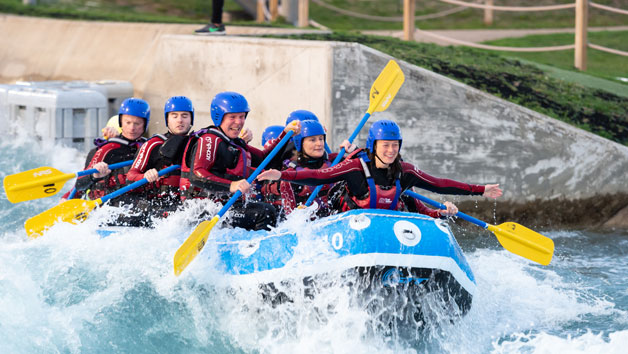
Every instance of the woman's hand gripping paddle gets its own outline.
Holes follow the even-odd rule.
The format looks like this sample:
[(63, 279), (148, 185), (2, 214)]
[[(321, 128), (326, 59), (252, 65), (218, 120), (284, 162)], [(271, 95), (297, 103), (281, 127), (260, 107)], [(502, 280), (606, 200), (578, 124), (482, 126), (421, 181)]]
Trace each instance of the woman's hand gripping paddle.
[[(508, 222), (495, 226), (484, 222), (459, 211), (456, 215), (468, 221), (493, 232), (502, 246), (507, 250), (520, 256), (543, 265), (548, 265), (551, 261), (554, 251), (554, 242), (549, 238), (542, 235), (519, 224), (512, 222)], [(407, 190), (405, 194), (429, 204), (442, 209), (447, 209), (444, 205), (414, 192)]]
[[(362, 119), (348, 140), (351, 144), (357, 136), (364, 125), (373, 112), (380, 112), (386, 110), (392, 101), (405, 80), (405, 77), (398, 64), (391, 59), (381, 72), (371, 87), (369, 97), (369, 107)], [(319, 185), (312, 193), (304, 205), (309, 206), (317, 196), (323, 185)], [(333, 162), (332, 166), (338, 164), (345, 154), (345, 150), (343, 147)]]
[[(7, 198), (10, 202), (15, 203), (48, 197), (57, 194), (62, 188), (65, 182), (73, 178), (91, 174), (99, 172), (95, 168), (74, 173), (64, 173), (52, 167), (41, 167), (19, 173), (6, 176), (3, 182), (4, 187)], [(111, 170), (128, 166), (132, 164), (133, 160), (108, 165)]]
[[(179, 248), (175, 253), (173, 261), (175, 275), (180, 275), (183, 271), (195, 258), (203, 248), (208, 238), (211, 231), (220, 219), (242, 194), (239, 189), (222, 208), (211, 220), (201, 222)], [(281, 149), (293, 135), (294, 131), (290, 130), (266, 157), (251, 175), (247, 178), (247, 182), (251, 184), (259, 174)]]
[[(69, 222), (74, 223), (84, 221), (92, 210), (98, 206), (129, 191), (148, 183), (147, 179), (144, 178), (114, 192), (106, 195), (101, 198), (92, 201), (88, 200), (74, 199), (69, 200), (28, 219), (25, 223), (25, 228), (28, 236), (34, 238), (40, 236), (49, 228), (58, 222)], [(180, 168), (180, 165), (174, 165), (161, 170), (158, 174), (160, 177)]]

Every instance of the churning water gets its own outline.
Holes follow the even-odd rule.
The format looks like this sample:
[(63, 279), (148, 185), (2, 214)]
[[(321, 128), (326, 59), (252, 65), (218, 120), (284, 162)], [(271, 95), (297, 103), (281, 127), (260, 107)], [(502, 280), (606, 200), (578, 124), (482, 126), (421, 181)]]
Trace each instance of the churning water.
[[(226, 288), (208, 248), (178, 279), (172, 273), (173, 253), (192, 229), (188, 223), (195, 218), (192, 211), (183, 212), (159, 223), (154, 230), (140, 229), (100, 238), (95, 231), (99, 223), (118, 211), (107, 206), (100, 209), (81, 225), (58, 224), (43, 237), (29, 241), (22, 226), (25, 219), (55, 205), (57, 196), (13, 205), (1, 194), (0, 201), (0, 352), (5, 353), (120, 353), (383, 353), (445, 352), (458, 353), (555, 353), (624, 353), (628, 345), (628, 234), (619, 232), (543, 231), (556, 242), (556, 254), (550, 266), (542, 267), (503, 250), (494, 237), (479, 232), (475, 226), (459, 221), (459, 241), (476, 275), (478, 286), (470, 313), (453, 323), (445, 321), (431, 331), (418, 332), (414, 339), (376, 331), (369, 327), (376, 315), (356, 305), (351, 290), (338, 280), (337, 286), (322, 288), (314, 299), (298, 295), (304, 291), (298, 282), (284, 286), (294, 301), (274, 306), (263, 300), (256, 285), (234, 289)], [(0, 177), (47, 164), (68, 173), (81, 169), (84, 155), (74, 150), (32, 141), (27, 137), (5, 138), (0, 142)], [(306, 217), (298, 215), (288, 221), (301, 229)], [(322, 252), (321, 247), (301, 247), (300, 252)], [(384, 311), (396, 311), (395, 304), (384, 304)]]

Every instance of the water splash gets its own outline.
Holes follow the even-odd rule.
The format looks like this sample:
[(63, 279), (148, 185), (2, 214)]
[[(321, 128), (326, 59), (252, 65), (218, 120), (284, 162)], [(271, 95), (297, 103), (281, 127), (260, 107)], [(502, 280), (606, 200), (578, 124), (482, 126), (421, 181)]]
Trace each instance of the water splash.
[[(227, 283), (217, 262), (216, 249), (210, 244), (180, 278), (174, 277), (172, 269), (172, 255), (196, 224), (198, 215), (205, 210), (213, 215), (218, 207), (197, 200), (165, 220), (157, 221), (155, 229), (129, 229), (102, 239), (96, 231), (100, 224), (125, 211), (107, 206), (94, 211), (87, 221), (79, 225), (61, 224), (52, 228), (44, 237), (28, 241), (22, 226), (25, 219), (56, 204), (56, 197), (12, 205), (3, 194), (0, 198), (0, 222), (4, 229), (0, 233), (0, 351), (15, 353), (51, 352), (224, 353), (332, 352), (336, 353), (493, 352), (623, 352), (628, 334), (628, 286), (624, 276), (628, 267), (625, 261), (628, 239), (626, 235), (563, 231), (548, 234), (556, 241), (557, 256), (549, 267), (536, 266), (501, 249), (493, 238), (466, 229), (460, 240), (479, 283), (470, 312), (452, 323), (435, 305), (431, 323), (439, 323), (426, 329), (416, 324), (391, 328), (385, 318), (407, 318), (409, 303), (405, 297), (362, 297), (362, 289), (350, 274), (329, 273), (305, 282), (298, 275), (276, 285), (271, 289), (256, 283), (234, 285)], [(0, 174), (5, 175), (44, 165), (51, 165), (66, 172), (82, 168), (84, 155), (74, 150), (18, 138), (0, 142)], [(323, 240), (310, 237), (304, 233), (294, 259), (328, 255), (328, 246)], [(309, 221), (309, 210), (298, 210), (282, 226), (299, 230)], [(281, 294), (290, 301), (276, 302), (272, 298)], [(422, 299), (427, 307), (438, 302), (434, 299)]]

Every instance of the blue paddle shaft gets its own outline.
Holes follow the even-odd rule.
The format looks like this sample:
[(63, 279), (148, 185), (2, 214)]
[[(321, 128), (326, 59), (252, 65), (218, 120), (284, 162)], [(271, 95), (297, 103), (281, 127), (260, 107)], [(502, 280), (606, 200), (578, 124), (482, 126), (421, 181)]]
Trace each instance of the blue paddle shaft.
[(329, 154), (331, 154), (331, 150), (326, 141), (325, 142), (325, 147), (324, 145), (325, 151)]
[[(139, 187), (149, 182), (146, 178), (142, 179), (137, 181), (131, 184), (116, 191), (106, 195), (100, 198), (103, 204), (107, 201), (117, 197), (129, 191)], [(180, 168), (180, 165), (173, 165), (159, 171), (158, 173), (159, 177), (171, 172)], [(110, 165), (113, 166), (115, 165)]]
[[(417, 199), (433, 206), (437, 207), (441, 209), (447, 209), (446, 206), (436, 201), (430, 199), (424, 196), (409, 190), (403, 192), (407, 195)], [(459, 212), (455, 215), (465, 220), (475, 224), (486, 229), (488, 227), (487, 223), (461, 212)]]
[[(259, 174), (274, 157), (278, 152), (287, 142), (294, 133), (291, 129), (275, 147), (266, 157), (260, 164), (253, 173), (248, 177), (247, 182), (251, 184)], [(223, 216), (228, 210), (243, 193), (238, 189), (230, 199), (222, 208), (217, 214), (219, 218)]]
[[(134, 161), (135, 160), (128, 160), (130, 161), (126, 161), (113, 164), (109, 165), (109, 169), (112, 170), (124, 167), (131, 165)], [(95, 173), (99, 173), (97, 169), (90, 169), (88, 170), (80, 171), (76, 173), (76, 177), (79, 177)]]
[(74, 198), (76, 194), (77, 190), (74, 186), (71, 191), (67, 199), (69, 200), (70, 199), (74, 199)]
[[(367, 112), (354, 130), (352, 134), (348, 139), (349, 143), (353, 143), (354, 140), (371, 115), (371, 114)], [(324, 185), (318, 185), (315, 189), (310, 196), (306, 202), (305, 206), (310, 206), (319, 193), (323, 186)], [(338, 164), (342, 159), (345, 153), (345, 149), (343, 147), (339, 153), (333, 161), (331, 166)]]

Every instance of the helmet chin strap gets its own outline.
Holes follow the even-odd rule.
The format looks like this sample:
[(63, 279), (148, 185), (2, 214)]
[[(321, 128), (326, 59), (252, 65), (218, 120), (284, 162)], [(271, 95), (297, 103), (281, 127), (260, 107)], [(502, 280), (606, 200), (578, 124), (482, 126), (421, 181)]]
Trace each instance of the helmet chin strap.
[(389, 167), (389, 164), (385, 163), (378, 155), (376, 152), (375, 154), (374, 154), (377, 159), (383, 164), (387, 167)]
[(373, 149), (374, 147), (374, 155), (376, 159), (377, 159), (383, 164), (387, 167), (389, 167), (389, 164), (386, 163), (379, 157), (375, 147), (376, 141), (374, 143)]

